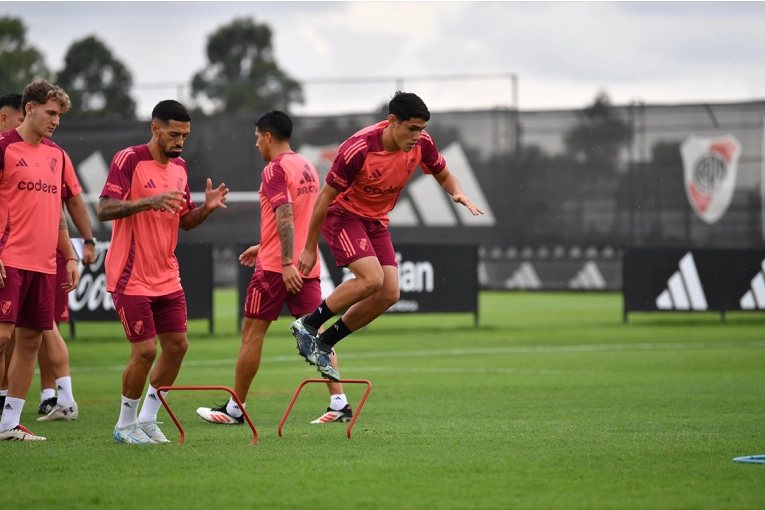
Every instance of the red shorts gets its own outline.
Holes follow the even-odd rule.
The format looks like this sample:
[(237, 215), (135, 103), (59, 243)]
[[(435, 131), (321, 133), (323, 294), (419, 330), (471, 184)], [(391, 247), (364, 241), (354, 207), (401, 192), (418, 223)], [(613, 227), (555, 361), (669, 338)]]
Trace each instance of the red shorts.
[(57, 249), (56, 262), (57, 266), (56, 283), (54, 293), (55, 297), (54, 310), (54, 318), (55, 322), (69, 322), (69, 317), (68, 294), (61, 285), (67, 283), (66, 263), (66, 259), (61, 251)]
[(115, 308), (125, 330), (129, 342), (138, 342), (154, 338), (159, 333), (178, 333), (187, 331), (187, 310), (184, 290), (180, 290), (171, 294), (160, 296), (149, 296), (129, 295), (113, 292), (112, 297)]
[(284, 284), (282, 274), (277, 272), (264, 271), (258, 262), (247, 290), (244, 312), (245, 318), (273, 321), (277, 320), (285, 302), (293, 316), (300, 316), (312, 313), (322, 302), (320, 278), (303, 278), (303, 284), (300, 291), (295, 294), (289, 292)]
[(6, 275), (4, 287), (0, 288), (0, 322), (13, 322), (18, 327), (23, 327), (40, 330), (49, 330), (53, 329), (54, 316), (53, 312), (54, 304), (53, 294), (56, 283), (56, 275), (24, 270), (6, 266)]
[(322, 228), (322, 234), (336, 260), (337, 267), (344, 267), (355, 261), (368, 256), (376, 256), (381, 266), (391, 266), (398, 267), (394, 250), (388, 229), (380, 221), (361, 217), (350, 213), (340, 206), (334, 205), (329, 208), (326, 220)]

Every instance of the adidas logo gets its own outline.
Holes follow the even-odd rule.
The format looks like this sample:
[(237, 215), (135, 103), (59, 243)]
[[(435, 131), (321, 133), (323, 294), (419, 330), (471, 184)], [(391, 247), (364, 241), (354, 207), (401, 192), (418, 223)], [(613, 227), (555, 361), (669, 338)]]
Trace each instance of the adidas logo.
[(156, 394), (149, 394), (148, 397), (149, 398), (156, 401), (157, 399), (157, 398)]
[(316, 182), (316, 180), (311, 174), (311, 173), (306, 170), (305, 169), (302, 173), (303, 177), (300, 181), (299, 180), (300, 184), (304, 184), (308, 182)]
[(11, 410), (12, 410), (12, 407), (10, 403), (6, 403), (6, 406), (5, 404), (4, 409)]
[(334, 400), (339, 400), (337, 401), (341, 400), (341, 397), (340, 396), (336, 396), (335, 395)]
[(757, 274), (751, 281), (751, 288), (740, 298), (740, 305), (742, 310), (746, 310), (765, 309), (765, 277), (763, 273), (765, 270), (765, 259), (761, 263), (763, 270), (757, 273)]
[(58, 389), (59, 391), (63, 390), (63, 387), (60, 385), (58, 385), (57, 387), (57, 391)]
[(130, 404), (126, 402), (122, 404), (124, 405), (123, 406), (130, 408), (132, 408)]
[(568, 287), (572, 289), (581, 289), (585, 290), (596, 289), (606, 289), (606, 282), (603, 276), (594, 261), (587, 261), (582, 268), (569, 282)]
[(674, 273), (667, 282), (668, 286), (656, 299), (656, 305), (659, 310), (707, 310), (708, 306), (692, 253), (688, 252), (679, 262), (679, 270)]
[(155, 182), (154, 184), (153, 179), (151, 179), (145, 184), (144, 188), (146, 188), (155, 189), (156, 187)]
[(22, 157), (17, 164), (14, 166), (19, 167), (28, 167), (28, 165)]
[(376, 169), (369, 175), (373, 178), (377, 179), (382, 177), (382, 175), (379, 169)]
[(524, 262), (519, 267), (506, 281), (504, 285), (506, 289), (539, 289), (542, 285), (540, 280), (531, 262)]

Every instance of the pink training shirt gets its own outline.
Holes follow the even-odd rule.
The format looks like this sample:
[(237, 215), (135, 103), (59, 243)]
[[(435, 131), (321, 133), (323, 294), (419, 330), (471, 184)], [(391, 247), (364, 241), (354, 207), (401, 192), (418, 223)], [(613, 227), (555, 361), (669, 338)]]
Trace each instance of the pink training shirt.
[(187, 193), (183, 209), (178, 215), (163, 211), (148, 210), (123, 218), (114, 220), (111, 243), (105, 261), (108, 292), (122, 292), (127, 295), (161, 296), (182, 290), (177, 261), (173, 252), (177, 245), (180, 217), (196, 207), (191, 199), (187, 179), (186, 162), (181, 158), (172, 158), (166, 166), (154, 161), (147, 144), (127, 148), (114, 156), (101, 197), (108, 197), (120, 200), (132, 200), (159, 195), (169, 190), (183, 190)]
[(76, 174), (75, 169), (68, 154), (64, 151), (65, 162), (64, 171), (64, 190), (61, 198), (65, 200), (81, 193), (83, 191)]
[(14, 128), (0, 135), (0, 258), (5, 266), (48, 274), (56, 274), (56, 257), (62, 200), (63, 176), (65, 172), (66, 155), (58, 145), (44, 138), (38, 146), (25, 142)]
[(389, 221), (387, 213), (393, 209), (405, 185), (411, 177), (416, 167), (420, 164), (426, 173), (438, 174), (447, 166), (445, 161), (438, 151), (433, 140), (427, 132), (423, 131), (415, 147), (409, 152), (402, 151), (386, 152), (383, 147), (382, 138), (383, 131), (388, 124), (386, 120), (356, 133), (341, 145), (337, 156), (326, 179), (326, 183), (341, 192), (332, 203), (338, 204), (350, 212), (362, 217), (378, 220), (386, 226)]
[[(261, 266), (264, 270), (282, 273), (281, 254), (281, 242), (278, 235), (275, 208), (286, 203), (292, 203), (294, 226), (293, 263), (297, 266), (297, 260), (306, 240), (310, 219), (319, 188), (319, 176), (314, 166), (304, 157), (296, 153), (286, 153), (278, 156), (266, 166), (262, 173), (262, 182), (259, 191), (261, 202), (261, 246), (258, 256)], [(320, 275), (320, 265), (316, 264), (307, 277), (317, 279)]]

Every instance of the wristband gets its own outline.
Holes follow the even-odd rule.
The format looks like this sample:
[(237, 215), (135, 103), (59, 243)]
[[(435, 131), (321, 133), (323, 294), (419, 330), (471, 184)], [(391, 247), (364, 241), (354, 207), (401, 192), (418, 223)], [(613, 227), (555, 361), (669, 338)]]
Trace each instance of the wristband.
[(291, 262), (289, 263), (282, 264), (282, 268), (289, 267), (289, 266), (293, 266), (294, 264)]
[(79, 261), (75, 258), (67, 258), (66, 260), (67, 262), (71, 260), (72, 261), (78, 262), (76, 261)]

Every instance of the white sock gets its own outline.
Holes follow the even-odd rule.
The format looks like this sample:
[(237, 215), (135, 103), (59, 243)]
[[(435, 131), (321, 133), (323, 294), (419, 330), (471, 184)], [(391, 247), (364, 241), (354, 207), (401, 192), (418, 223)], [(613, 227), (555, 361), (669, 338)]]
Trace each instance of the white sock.
[[(226, 412), (231, 416), (237, 418), (243, 416), (243, 413), (239, 406), (233, 398), (230, 399), (226, 407)], [(246, 409), (246, 403), (243, 402), (242, 404)]]
[(71, 376), (67, 376), (56, 379), (56, 384), (58, 392), (57, 404), (63, 406), (69, 405), (74, 402), (72, 387)]
[[(153, 386), (149, 385), (147, 392), (138, 420), (140, 423), (144, 423), (156, 421), (159, 409), (162, 405), (156, 390)], [(162, 397), (166, 397), (168, 392), (162, 392)]]
[(330, 395), (330, 405), (329, 407), (333, 410), (338, 411), (344, 408), (348, 403), (345, 394)]
[(122, 395), (122, 401), (119, 419), (117, 423), (117, 428), (124, 428), (130, 425), (133, 425), (137, 423), (137, 415), (140, 399), (130, 399)]
[(55, 398), (56, 396), (56, 392), (55, 388), (44, 388), (43, 390), (42, 388), (40, 400), (41, 403), (51, 398)]
[(19, 425), (21, 412), (24, 406), (25, 400), (10, 397), (6, 397), (6, 400), (3, 409), (2, 419), (0, 421), (0, 431), (4, 431), (12, 429)]
[(4, 397), (7, 396), (8, 392), (8, 390), (0, 390), (0, 396)]

